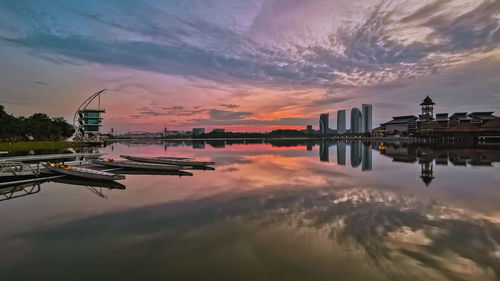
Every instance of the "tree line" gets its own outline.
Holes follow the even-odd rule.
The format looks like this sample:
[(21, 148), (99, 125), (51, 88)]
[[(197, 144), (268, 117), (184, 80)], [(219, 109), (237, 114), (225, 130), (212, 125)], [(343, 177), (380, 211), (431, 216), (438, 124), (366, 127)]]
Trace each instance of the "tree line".
[(51, 118), (47, 115), (42, 113), (36, 113), (29, 117), (15, 117), (6, 113), (4, 109), (4, 106), (0, 105), (0, 141), (6, 141), (10, 142), (15, 141), (27, 141), (31, 140), (38, 141), (48, 141), (63, 140), (73, 135), (74, 131), (73, 126), (67, 123), (63, 117), (59, 117)]

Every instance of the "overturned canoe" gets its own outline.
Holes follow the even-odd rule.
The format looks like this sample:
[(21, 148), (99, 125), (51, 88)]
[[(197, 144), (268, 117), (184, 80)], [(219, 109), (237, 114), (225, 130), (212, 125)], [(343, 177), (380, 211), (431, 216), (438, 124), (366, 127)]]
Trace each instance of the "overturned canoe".
[(143, 163), (127, 161), (110, 161), (99, 159), (100, 160), (94, 159), (89, 161), (92, 162), (92, 163), (111, 167), (127, 168), (134, 169), (158, 170), (180, 170), (182, 167), (178, 165), (171, 165), (155, 164)]
[(106, 180), (110, 181), (117, 180), (121, 180), (125, 179), (125, 175), (115, 174), (111, 173), (92, 169), (78, 167), (64, 166), (63, 165), (57, 166), (53, 164), (49, 164), (43, 163), (42, 165), (47, 169), (53, 172), (66, 175), (96, 180)]
[(161, 164), (173, 165), (188, 166), (204, 166), (216, 164), (213, 162), (198, 161), (186, 160), (169, 158), (161, 157), (142, 157), (136, 156), (120, 155), (120, 157), (130, 160), (140, 162), (150, 163)]

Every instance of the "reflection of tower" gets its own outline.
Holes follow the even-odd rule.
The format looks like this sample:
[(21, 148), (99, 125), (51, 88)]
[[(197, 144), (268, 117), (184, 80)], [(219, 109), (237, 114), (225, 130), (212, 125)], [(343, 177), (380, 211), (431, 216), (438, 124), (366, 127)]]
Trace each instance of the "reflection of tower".
[(193, 149), (205, 149), (205, 142), (203, 141), (193, 141), (192, 146)]
[(346, 158), (346, 143), (342, 142), (339, 142), (337, 145), (337, 161), (338, 165), (345, 166)]
[(371, 171), (372, 169), (372, 152), (370, 144), (362, 144), (362, 171)]
[(428, 186), (434, 178), (433, 171), (433, 165), (432, 161), (422, 161), (420, 162), (421, 166), (421, 173), (420, 177), (427, 187)]
[(329, 151), (328, 146), (326, 140), (322, 140), (320, 143), (320, 147), (319, 151), (320, 155), (320, 161), (323, 162), (329, 162)]
[(351, 163), (352, 167), (357, 167), (361, 164), (362, 158), (361, 160), (362, 144), (360, 141), (356, 141), (352, 143), (351, 144), (351, 152), (350, 150), (351, 158)]
[(309, 141), (306, 143), (307, 151), (312, 151), (312, 149), (314, 145), (315, 144), (310, 141)]

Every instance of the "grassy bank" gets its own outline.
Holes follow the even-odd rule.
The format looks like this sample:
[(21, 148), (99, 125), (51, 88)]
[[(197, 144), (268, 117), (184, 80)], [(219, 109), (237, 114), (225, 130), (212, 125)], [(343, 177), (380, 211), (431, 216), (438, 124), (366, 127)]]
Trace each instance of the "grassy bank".
[(26, 150), (34, 150), (55, 149), (62, 149), (66, 148), (83, 146), (83, 144), (78, 144), (70, 142), (62, 141), (42, 141), (38, 142), (11, 142), (13, 143), (5, 142), (0, 142), (0, 151)]

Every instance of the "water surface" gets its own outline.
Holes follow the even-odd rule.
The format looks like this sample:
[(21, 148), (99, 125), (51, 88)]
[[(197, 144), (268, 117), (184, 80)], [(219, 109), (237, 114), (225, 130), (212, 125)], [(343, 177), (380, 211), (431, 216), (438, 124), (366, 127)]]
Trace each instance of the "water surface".
[(455, 148), (441, 149), (379, 143), (343, 143), (312, 141), (274, 141), (270, 144), (256, 140), (243, 142), (216, 141), (212, 142), (132, 142), (116, 143), (100, 150), (115, 158), (122, 154), (153, 156), (186, 156), (216, 162), (215, 170), (190, 170), (191, 175), (149, 175), (131, 174), (121, 183), (125, 187), (110, 189), (97, 183), (82, 185), (81, 181), (69, 180), (43, 183), (16, 189), (2, 189), (0, 240), (0, 280), (317, 280), (498, 280), (500, 276), (500, 150), (484, 148)]

